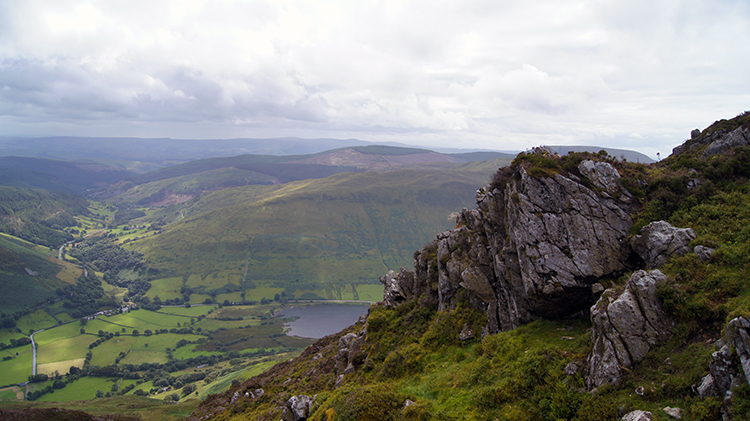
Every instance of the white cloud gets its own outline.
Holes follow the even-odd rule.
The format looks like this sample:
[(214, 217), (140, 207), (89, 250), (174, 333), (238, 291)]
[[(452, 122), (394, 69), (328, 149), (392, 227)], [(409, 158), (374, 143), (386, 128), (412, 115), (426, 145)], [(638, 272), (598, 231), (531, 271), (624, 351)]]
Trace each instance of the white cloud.
[(702, 1), (641, 0), (621, 1), (389, 1), (131, 1), (127, 2), (38, 0), (19, 2), (0, 0), (0, 120), (7, 133), (128, 135), (185, 137), (280, 136), (361, 138), (368, 140), (406, 141), (436, 146), (490, 147), (500, 149), (522, 149), (542, 143), (589, 143), (663, 153), (680, 143), (693, 127), (703, 128), (715, 119), (731, 117), (748, 108), (750, 57), (750, 7), (744, 0)]

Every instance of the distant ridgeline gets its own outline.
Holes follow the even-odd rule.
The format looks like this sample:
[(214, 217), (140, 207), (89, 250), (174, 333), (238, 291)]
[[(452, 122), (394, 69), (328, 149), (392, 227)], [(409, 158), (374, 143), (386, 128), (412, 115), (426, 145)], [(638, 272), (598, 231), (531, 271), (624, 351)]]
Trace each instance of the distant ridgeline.
[(544, 147), (519, 155), (509, 167), (500, 169), (487, 186), (476, 193), (476, 208), (459, 213), (454, 228), (439, 234), (436, 240), (414, 253), (414, 268), (390, 271), (380, 278), (385, 287), (384, 301), (372, 306), (366, 319), (309, 347), (302, 355), (205, 400), (188, 420), (280, 419), (286, 420), (511, 419), (746, 419), (750, 411), (750, 260), (750, 187), (750, 111), (729, 120), (718, 121), (675, 150), (670, 157), (652, 165), (622, 161), (603, 152), (559, 155)]

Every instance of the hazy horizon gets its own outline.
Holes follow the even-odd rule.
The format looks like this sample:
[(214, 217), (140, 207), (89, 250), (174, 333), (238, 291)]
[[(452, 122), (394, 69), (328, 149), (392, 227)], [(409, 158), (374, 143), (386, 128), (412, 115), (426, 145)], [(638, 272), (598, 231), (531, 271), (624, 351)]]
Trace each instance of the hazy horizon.
[(15, 2), (0, 0), (0, 135), (174, 138), (178, 139), (247, 138), (359, 139), (378, 143), (396, 142), (423, 147), (518, 151), (541, 145), (593, 145), (641, 151), (651, 157), (666, 156), (696, 128), (703, 129), (718, 119), (731, 118), (750, 108), (750, 44), (750, 4), (741, 0), (705, 1), (563, 1), (491, 2), (484, 0), (440, 2), (408, 1), (357, 2), (325, 1), (238, 2), (174, 1), (124, 3), (80, 0)]

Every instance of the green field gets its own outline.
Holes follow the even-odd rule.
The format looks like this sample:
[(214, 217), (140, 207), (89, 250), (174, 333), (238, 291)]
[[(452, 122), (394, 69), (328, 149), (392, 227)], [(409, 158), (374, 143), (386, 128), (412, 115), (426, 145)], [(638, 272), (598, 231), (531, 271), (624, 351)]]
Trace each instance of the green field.
[(168, 315), (146, 310), (135, 310), (123, 314), (107, 317), (106, 321), (120, 325), (131, 329), (134, 328), (142, 332), (146, 329), (150, 329), (175, 328), (185, 324), (185, 317)]
[(167, 300), (167, 299), (182, 298), (182, 294), (180, 290), (183, 285), (183, 279), (180, 277), (174, 277), (170, 278), (158, 279), (151, 282), (151, 288), (147, 291), (146, 295), (152, 299), (158, 296), (163, 301)]
[[(94, 399), (96, 396), (96, 391), (101, 390), (105, 392), (111, 391), (112, 385), (116, 382), (111, 379), (87, 376), (83, 377), (61, 389), (55, 390), (54, 393), (44, 395), (38, 400), (41, 402), (64, 402), (69, 401)], [(125, 380), (121, 382), (116, 380), (120, 387), (124, 387), (135, 382), (135, 380)]]
[(364, 285), (357, 285), (356, 289), (357, 289), (359, 300), (363, 301), (378, 302), (383, 300), (384, 288), (382, 284), (368, 284)]
[(275, 294), (279, 294), (284, 291), (284, 288), (272, 287), (256, 287), (258, 288), (249, 289), (245, 291), (246, 296), (245, 299), (249, 301), (256, 301), (260, 302), (263, 298), (270, 299), (274, 299)]
[(9, 344), (11, 339), (19, 339), (23, 337), (28, 337), (28, 335), (17, 331), (16, 328), (8, 328), (4, 329), (0, 329), (0, 342), (7, 344)]
[(23, 317), (17, 321), (17, 328), (24, 332), (36, 331), (45, 328), (53, 327), (57, 325), (57, 321), (42, 308)]
[(18, 396), (16, 390), (20, 390), (17, 388), (8, 388), (6, 389), (0, 390), (0, 402), (5, 401), (16, 401)]
[(185, 308), (184, 306), (165, 306), (160, 309), (158, 313), (178, 315), (189, 317), (197, 317), (201, 315), (206, 315), (210, 311), (216, 307), (209, 305), (194, 305), (189, 308)]
[(0, 351), (0, 355), (5, 356), (9, 355), (15, 357), (7, 361), (0, 361), (0, 385), (7, 385), (25, 382), (32, 373), (32, 348), (30, 344), (23, 346)]
[[(83, 335), (79, 334), (72, 337), (61, 338), (44, 344), (39, 344), (37, 350), (37, 364), (43, 364), (61, 361), (65, 361), (80, 358), (84, 358), (88, 348), (89, 344), (95, 341), (98, 337), (91, 335)], [(52, 332), (56, 329), (51, 329)], [(65, 372), (68, 371), (66, 367)]]

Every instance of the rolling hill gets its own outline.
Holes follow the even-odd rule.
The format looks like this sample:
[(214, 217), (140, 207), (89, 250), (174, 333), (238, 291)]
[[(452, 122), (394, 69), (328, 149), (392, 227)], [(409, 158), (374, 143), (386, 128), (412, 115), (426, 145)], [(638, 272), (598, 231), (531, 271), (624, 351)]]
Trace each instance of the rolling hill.
[(278, 156), (264, 155), (241, 155), (230, 157), (208, 158), (160, 169), (144, 174), (133, 176), (93, 194), (93, 198), (106, 199), (111, 202), (142, 206), (160, 206), (188, 200), (204, 192), (239, 186), (281, 184), (299, 180), (319, 179), (346, 172), (389, 171), (408, 168), (413, 169), (427, 168), (446, 169), (457, 167), (461, 164), (495, 159), (499, 164), (508, 163), (512, 155), (499, 153), (444, 154), (423, 149), (394, 147), (378, 145), (369, 145), (327, 151), (315, 154)]
[(57, 192), (83, 194), (92, 189), (100, 188), (118, 181), (135, 173), (122, 168), (94, 162), (70, 162), (58, 160), (12, 156), (10, 157), (0, 157), (0, 186), (9, 186), (42, 189)]

